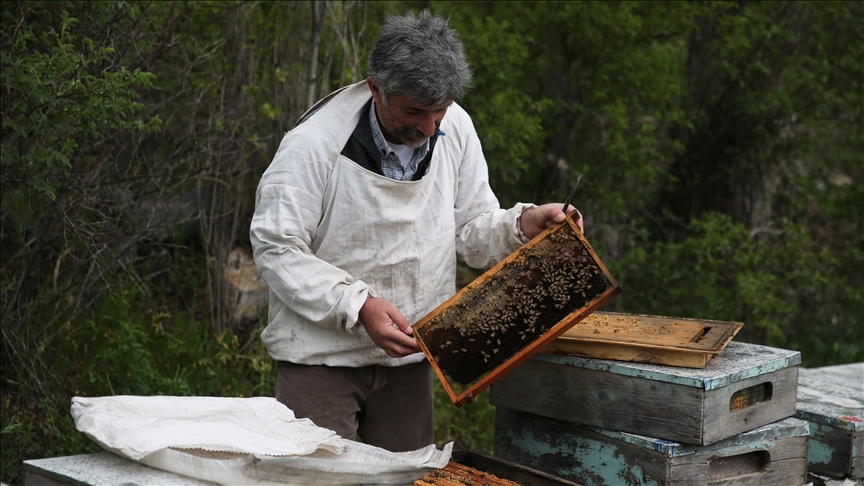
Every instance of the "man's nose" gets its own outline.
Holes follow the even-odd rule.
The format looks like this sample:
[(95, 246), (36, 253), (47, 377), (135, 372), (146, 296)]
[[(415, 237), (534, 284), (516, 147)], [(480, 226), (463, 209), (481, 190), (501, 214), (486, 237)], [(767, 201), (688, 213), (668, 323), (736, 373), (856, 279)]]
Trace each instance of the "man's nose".
[(439, 112), (434, 112), (425, 117), (424, 118), (417, 128), (427, 137), (432, 137), (437, 131), (437, 127), (440, 122), (444, 117), (446, 110)]

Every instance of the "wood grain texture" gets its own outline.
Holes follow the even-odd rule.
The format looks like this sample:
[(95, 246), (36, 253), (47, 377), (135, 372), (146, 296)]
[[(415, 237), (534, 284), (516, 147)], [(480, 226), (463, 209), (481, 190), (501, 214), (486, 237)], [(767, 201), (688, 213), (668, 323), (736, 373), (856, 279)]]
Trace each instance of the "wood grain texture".
[(542, 352), (546, 353), (650, 363), (697, 368), (702, 368), (712, 356), (721, 352), (742, 326), (741, 322), (730, 322), (604, 312), (595, 312), (548, 345)]
[(853, 451), (854, 455), (852, 459), (852, 464), (849, 476), (853, 478), (860, 479), (864, 478), (864, 432), (855, 432), (853, 435)]
[(602, 485), (686, 486), (803, 485), (806, 478), (808, 437), (806, 422), (788, 419), (706, 446), (685, 446), (638, 436), (588, 427), (499, 407), (496, 411), (495, 442), (495, 456), (583, 484)]
[(492, 405), (584, 425), (589, 425), (688, 443), (701, 444), (702, 432), (702, 404), (704, 391), (696, 388), (642, 379), (600, 371), (580, 369), (531, 359), (497, 382), (490, 391), (490, 401)]
[[(768, 423), (772, 423), (794, 415), (796, 408), (798, 366), (794, 366), (759, 376), (742, 380), (723, 388), (707, 391), (705, 395), (704, 412), (704, 432), (701, 444), (709, 444)], [(737, 410), (730, 410), (730, 400), (737, 391), (765, 383), (770, 384), (772, 389), (771, 399)]]
[(810, 446), (808, 458), (809, 462), (808, 468), (810, 472), (837, 479), (841, 479), (853, 475), (853, 432), (835, 427), (810, 422)]
[(521, 464), (580, 484), (607, 485), (659, 485), (666, 484), (668, 472), (668, 462), (663, 454), (622, 441), (615, 440), (575, 425), (522, 412), (498, 408), (496, 412), (495, 441), (495, 456), (505, 460)]
[(560, 338), (559, 337), (541, 351), (542, 353), (624, 361), (665, 365), (692, 368), (703, 368), (714, 354), (685, 350), (628, 345), (619, 343), (611, 343)]
[(801, 486), (805, 483), (806, 477), (806, 459), (798, 459), (782, 461), (776, 463), (772, 463), (764, 472), (723, 479), (716, 480), (703, 483), (672, 483), (677, 486), (680, 484), (705, 484), (712, 486)]
[(583, 369), (589, 369), (688, 386), (709, 390), (725, 387), (740, 380), (754, 377), (800, 364), (801, 352), (732, 341), (722, 352), (714, 358), (702, 369), (693, 369), (645, 363), (626, 362), (603, 359), (596, 359), (538, 353), (532, 359), (545, 361)]

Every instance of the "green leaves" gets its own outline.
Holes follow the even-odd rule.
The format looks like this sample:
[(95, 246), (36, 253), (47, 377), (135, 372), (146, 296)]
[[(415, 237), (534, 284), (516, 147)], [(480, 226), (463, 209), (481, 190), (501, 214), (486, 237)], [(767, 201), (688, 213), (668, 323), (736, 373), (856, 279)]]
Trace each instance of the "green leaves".
[(138, 69), (110, 68), (114, 51), (111, 47), (96, 48), (90, 38), (79, 39), (74, 33), (78, 21), (62, 9), (55, 25), (47, 29), (34, 29), (30, 22), (34, 16), (52, 16), (45, 5), (38, 5), (29, 16), (21, 18), (4, 11), (0, 79), (3, 89), (2, 143), (0, 149), (3, 168), (2, 182), (7, 190), (29, 186), (51, 199), (74, 167), (84, 163), (93, 156), (92, 147), (114, 130), (158, 130), (160, 120), (156, 118), (144, 119), (136, 117), (145, 106), (137, 101), (139, 88), (152, 86), (154, 76)]

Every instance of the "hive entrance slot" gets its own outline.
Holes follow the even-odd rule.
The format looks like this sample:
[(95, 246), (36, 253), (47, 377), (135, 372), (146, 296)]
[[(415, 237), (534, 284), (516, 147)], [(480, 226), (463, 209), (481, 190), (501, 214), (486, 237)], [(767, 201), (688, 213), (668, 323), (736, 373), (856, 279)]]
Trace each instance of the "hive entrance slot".
[(704, 326), (691, 340), (690, 342), (697, 343), (703, 339), (708, 333), (712, 328), (709, 326)]
[(724, 480), (744, 475), (758, 473), (764, 470), (770, 462), (770, 455), (765, 451), (755, 451), (747, 453), (733, 456), (722, 457), (714, 459), (709, 462), (706, 478), (708, 482), (720, 480)]
[(771, 400), (773, 392), (773, 387), (770, 381), (743, 389), (736, 392), (730, 397), (729, 408), (730, 411), (736, 411), (764, 402)]

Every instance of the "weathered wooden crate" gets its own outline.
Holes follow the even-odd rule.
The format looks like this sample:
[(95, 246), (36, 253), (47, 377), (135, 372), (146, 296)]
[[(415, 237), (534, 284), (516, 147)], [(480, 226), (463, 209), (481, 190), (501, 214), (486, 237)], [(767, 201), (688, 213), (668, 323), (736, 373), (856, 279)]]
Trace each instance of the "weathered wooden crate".
[(810, 442), (809, 451), (809, 470), (813, 473), (834, 478), (864, 478), (864, 362), (844, 365), (800, 370), (798, 380), (796, 417), (805, 420), (809, 423)]
[(704, 446), (686, 445), (648, 437), (569, 423), (499, 407), (496, 411), (495, 440), (495, 456), (555, 475), (581, 484), (597, 486), (649, 486), (695, 486), (700, 485), (723, 486), (764, 485), (769, 486), (791, 486), (804, 484), (807, 464), (808, 427), (805, 421), (789, 418)]
[(720, 353), (740, 329), (744, 323), (606, 312), (595, 312), (568, 330), (544, 348), (543, 353), (638, 362), (697, 368), (703, 368), (711, 358)]
[(706, 445), (794, 415), (800, 352), (733, 342), (702, 369), (694, 369), (657, 365), (544, 354), (537, 354), (497, 382), (491, 388), (490, 403), (496, 406), (562, 420), (689, 444)]
[[(619, 293), (620, 287), (583, 236), (571, 215), (565, 222), (552, 226), (514, 252), (413, 325), (414, 336), (454, 404), (460, 406), (473, 400), (476, 395)], [(462, 392), (455, 391), (458, 383), (466, 387)]]

